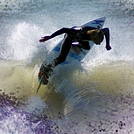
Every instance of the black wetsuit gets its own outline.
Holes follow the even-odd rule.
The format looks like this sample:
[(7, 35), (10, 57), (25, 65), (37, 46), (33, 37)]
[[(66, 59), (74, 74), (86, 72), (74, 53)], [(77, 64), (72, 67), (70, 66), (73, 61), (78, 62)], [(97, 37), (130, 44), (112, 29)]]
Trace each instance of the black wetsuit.
[(56, 58), (49, 64), (44, 66), (43, 64), (41, 68), (42, 69), (43, 69), (48, 72), (53, 70), (51, 69), (53, 68), (59, 64), (65, 61), (67, 56), (69, 52), (73, 42), (79, 42), (79, 45), (76, 47), (80, 47), (84, 49), (88, 50), (90, 49), (89, 40), (91, 40), (90, 36), (87, 33), (88, 30), (92, 30), (97, 28), (86, 26), (84, 27), (79, 27), (67, 28), (63, 28), (57, 31), (51, 35), (51, 38), (55, 38), (54, 37), (62, 34), (65, 33), (65, 35), (61, 46), (62, 46), (61, 50), (57, 58)]

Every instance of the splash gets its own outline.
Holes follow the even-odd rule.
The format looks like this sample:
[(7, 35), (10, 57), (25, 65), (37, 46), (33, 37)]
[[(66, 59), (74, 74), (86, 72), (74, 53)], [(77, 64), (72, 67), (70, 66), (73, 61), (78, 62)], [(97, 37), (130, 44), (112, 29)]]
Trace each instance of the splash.
[[(39, 109), (35, 109), (35, 111), (29, 112), (29, 109), (25, 103), (24, 102), (23, 98), (18, 98), (12, 94), (8, 95), (3, 93), (4, 94), (0, 94), (0, 130), (3, 134), (7, 134), (7, 133), (11, 134), (12, 133), (16, 134), (18, 133), (22, 134), (26, 133), (35, 134), (53, 134), (52, 130), (51, 129), (51, 125), (54, 124), (51, 120), (48, 120), (46, 115), (37, 115), (37, 110), (39, 114)], [(24, 111), (24, 107), (27, 107), (25, 110)], [(33, 102), (32, 105), (34, 104)], [(23, 110), (22, 108), (23, 106)], [(29, 105), (29, 102), (28, 103)]]

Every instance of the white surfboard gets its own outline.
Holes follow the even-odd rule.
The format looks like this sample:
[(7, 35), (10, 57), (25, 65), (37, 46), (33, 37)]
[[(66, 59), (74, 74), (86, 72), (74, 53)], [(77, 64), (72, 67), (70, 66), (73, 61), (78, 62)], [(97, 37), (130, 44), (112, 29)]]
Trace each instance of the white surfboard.
[[(67, 57), (65, 62), (61, 63), (64, 64), (68, 64), (75, 61), (79, 62), (86, 56), (91, 49), (94, 44), (93, 41), (89, 41), (90, 49), (90, 50), (87, 50), (80, 48), (77, 47), (78, 50), (79, 48), (79, 53), (77, 53), (72, 49), (70, 49), (70, 50)], [(50, 57), (53, 57), (53, 59), (57, 57), (60, 52), (60, 50), (62, 43), (62, 39), (52, 50), (44, 61), (43, 61), (42, 65), (44, 65), (45, 67), (46, 63), (46, 62), (50, 62)], [(84, 24), (84, 25), (81, 26), (88, 26), (97, 28), (100, 27), (100, 30), (103, 26), (106, 18), (104, 17), (97, 19)], [(38, 76), (39, 81), (41, 82), (41, 78)], [(81, 27), (80, 25), (79, 27)], [(42, 82), (41, 84), (43, 84)]]
[[(62, 64), (67, 64), (71, 62), (72, 61), (76, 60), (77, 61), (81, 61), (88, 53), (91, 49), (94, 44), (93, 41), (89, 41), (90, 46), (90, 50), (86, 50), (81, 48), (76, 48), (79, 49), (80, 53), (79, 54), (77, 53), (72, 49), (70, 51), (68, 54), (68, 55), (65, 62)], [(97, 28), (98, 27), (102, 28), (104, 24), (106, 18), (104, 18), (106, 17), (100, 18), (89, 22), (81, 26), (88, 26)], [(52, 52), (55, 54), (53, 55), (58, 55), (59, 54), (62, 43), (62, 39), (52, 50)]]

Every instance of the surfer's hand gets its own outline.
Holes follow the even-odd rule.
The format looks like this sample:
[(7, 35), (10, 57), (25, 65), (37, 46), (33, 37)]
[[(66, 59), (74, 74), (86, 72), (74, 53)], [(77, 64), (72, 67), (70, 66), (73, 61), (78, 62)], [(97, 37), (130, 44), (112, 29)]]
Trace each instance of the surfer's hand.
[(52, 37), (50, 36), (44, 36), (46, 37), (42, 37), (39, 41), (40, 42), (44, 42), (50, 39)]
[(112, 49), (110, 45), (106, 45), (106, 49), (109, 50), (111, 50)]

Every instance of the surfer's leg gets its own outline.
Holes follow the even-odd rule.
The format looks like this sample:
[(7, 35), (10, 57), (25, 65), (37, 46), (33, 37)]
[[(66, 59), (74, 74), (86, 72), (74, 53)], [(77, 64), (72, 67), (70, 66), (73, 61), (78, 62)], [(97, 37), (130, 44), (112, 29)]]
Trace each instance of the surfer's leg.
[(46, 72), (48, 72), (49, 75), (49, 72), (52, 72), (53, 68), (59, 64), (65, 61), (68, 54), (70, 50), (71, 46), (71, 36), (70, 38), (67, 34), (63, 40), (63, 42), (61, 46), (62, 46), (61, 50), (58, 57), (54, 59), (51, 63), (47, 65), (42, 67)]
[(61, 50), (58, 57), (55, 59), (54, 60), (54, 65), (56, 66), (61, 63), (65, 61), (68, 54), (70, 50), (71, 46), (71, 38), (68, 36), (66, 36), (63, 41), (62, 45)]

